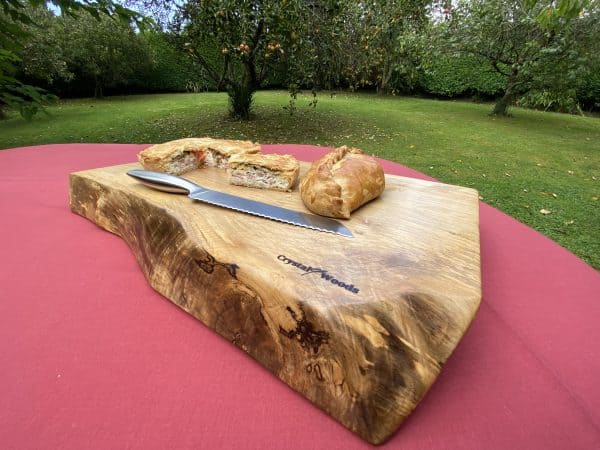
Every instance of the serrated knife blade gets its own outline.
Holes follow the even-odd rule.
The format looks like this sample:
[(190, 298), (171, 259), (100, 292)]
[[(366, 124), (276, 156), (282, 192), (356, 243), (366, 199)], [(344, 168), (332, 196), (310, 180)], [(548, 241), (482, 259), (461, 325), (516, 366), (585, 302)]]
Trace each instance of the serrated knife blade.
[(127, 174), (152, 188), (171, 193), (185, 193), (192, 199), (209, 204), (230, 209), (244, 213), (323, 232), (338, 234), (347, 237), (353, 237), (352, 232), (337, 220), (312, 214), (300, 212), (237, 196), (205, 188), (181, 177), (163, 173), (136, 169), (128, 171)]

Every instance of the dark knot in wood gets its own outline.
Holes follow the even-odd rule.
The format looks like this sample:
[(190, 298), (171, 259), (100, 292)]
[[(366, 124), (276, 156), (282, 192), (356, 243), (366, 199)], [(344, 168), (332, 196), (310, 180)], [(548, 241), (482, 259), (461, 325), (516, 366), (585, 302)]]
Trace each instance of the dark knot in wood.
[(214, 272), (216, 266), (220, 266), (226, 269), (233, 278), (237, 280), (237, 269), (240, 267), (236, 264), (229, 264), (216, 261), (214, 257), (207, 253), (204, 258), (195, 258), (194, 260), (197, 265), (206, 273), (211, 274)]
[(299, 318), (295, 311), (290, 307), (288, 305), (287, 310), (296, 323), (296, 328), (289, 331), (280, 326), (278, 331), (290, 339), (297, 339), (304, 350), (309, 351), (312, 349), (315, 354), (317, 354), (321, 345), (326, 344), (329, 340), (329, 333), (322, 331), (316, 330), (313, 324), (306, 320), (302, 307), (300, 307), (303, 317)]

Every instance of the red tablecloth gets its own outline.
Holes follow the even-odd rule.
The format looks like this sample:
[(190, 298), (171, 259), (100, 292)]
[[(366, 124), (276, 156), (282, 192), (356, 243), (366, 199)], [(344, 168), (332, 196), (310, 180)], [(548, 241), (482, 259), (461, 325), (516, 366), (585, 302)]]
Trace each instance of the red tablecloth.
[[(68, 176), (69, 172), (135, 161), (140, 145), (71, 144), (0, 150), (0, 448), (135, 449), (191, 448), (280, 449), (345, 449), (371, 447), (272, 376), (253, 360), (153, 291), (144, 278), (125, 242), (68, 210)], [(423, 402), (384, 447), (408, 449), (600, 449), (600, 274), (547, 238), (483, 203), (481, 207), (481, 250), (484, 300), (476, 319)], [(295, 146), (264, 146), (264, 150), (291, 153), (302, 160), (312, 160), (325, 151), (322, 147)], [(424, 178), (422, 174), (390, 162), (383, 162), (387, 173)]]

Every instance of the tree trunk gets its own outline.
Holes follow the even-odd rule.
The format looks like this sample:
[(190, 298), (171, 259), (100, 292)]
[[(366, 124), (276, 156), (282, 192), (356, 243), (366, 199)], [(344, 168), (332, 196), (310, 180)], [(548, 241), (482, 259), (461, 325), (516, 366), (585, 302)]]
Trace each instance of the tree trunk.
[(231, 117), (235, 119), (246, 120), (250, 119), (250, 112), (254, 91), (244, 80), (240, 83), (233, 83), (228, 86), (228, 91)]
[(490, 115), (503, 116), (508, 116), (508, 109), (511, 105), (515, 94), (514, 90), (515, 84), (514, 80), (509, 80), (504, 94), (496, 103)]
[(392, 66), (390, 62), (386, 61), (383, 68), (381, 78), (377, 86), (376, 92), (380, 95), (385, 95), (389, 93), (389, 82), (391, 78), (393, 71)]
[(246, 69), (246, 73), (240, 83), (230, 82), (227, 88), (229, 98), (230, 110), (230, 114), (232, 118), (240, 120), (249, 120), (250, 116), (250, 111), (252, 106), (253, 96), (257, 89), (257, 85), (254, 68), (250, 62), (245, 65)]
[(103, 97), (103, 93), (102, 84), (97, 80), (95, 81), (94, 98), (98, 99)]

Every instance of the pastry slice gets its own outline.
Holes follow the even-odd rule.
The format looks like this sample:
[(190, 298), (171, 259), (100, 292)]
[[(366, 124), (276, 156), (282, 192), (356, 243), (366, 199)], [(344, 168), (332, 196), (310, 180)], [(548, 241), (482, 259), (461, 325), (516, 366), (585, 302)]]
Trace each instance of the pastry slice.
[(149, 147), (138, 154), (138, 159), (145, 169), (179, 175), (204, 166), (226, 168), (230, 156), (234, 154), (247, 154), (260, 152), (260, 144), (256, 144), (249, 141), (224, 140), (206, 137), (202, 138), (188, 138), (171, 141)]
[(260, 153), (260, 144), (254, 143), (250, 141), (213, 139), (206, 145), (206, 150), (205, 165), (209, 167), (228, 168), (229, 159), (234, 155), (247, 155)]
[(160, 144), (154, 145), (145, 149), (138, 154), (138, 160), (146, 170), (163, 172), (171, 174), (178, 175), (188, 172), (202, 166), (205, 159), (207, 146), (212, 139), (208, 138), (187, 138), (167, 142)]
[(231, 184), (256, 188), (290, 191), (293, 187), (297, 180), (300, 168), (298, 161), (292, 155), (262, 154), (238, 154), (230, 157), (229, 162), (229, 181)]

